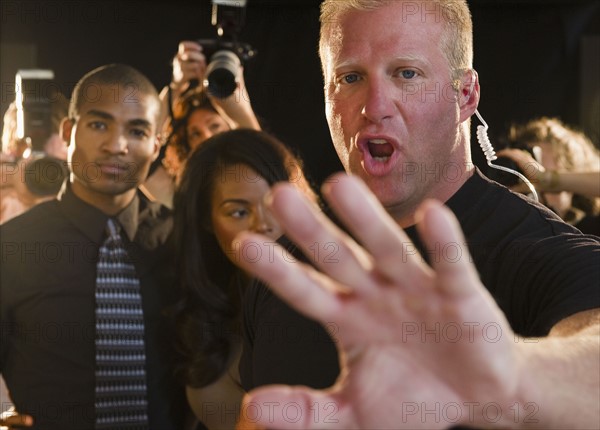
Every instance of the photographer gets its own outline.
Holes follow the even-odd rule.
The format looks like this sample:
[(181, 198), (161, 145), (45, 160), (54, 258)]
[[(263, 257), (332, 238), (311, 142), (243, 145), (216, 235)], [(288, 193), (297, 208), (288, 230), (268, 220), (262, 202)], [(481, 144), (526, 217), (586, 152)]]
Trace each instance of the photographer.
[[(219, 98), (212, 95), (205, 89), (204, 84), (207, 67), (207, 60), (199, 43), (191, 41), (181, 41), (173, 61), (173, 71), (172, 82), (161, 92), (160, 97), (163, 104), (163, 131), (165, 148), (162, 165), (158, 165), (142, 187), (145, 194), (171, 208), (175, 184), (175, 178), (182, 167), (189, 152), (211, 136), (223, 131), (240, 128), (262, 129), (252, 108), (243, 77), (243, 68), (239, 68), (236, 88), (232, 94), (224, 98)], [(171, 137), (178, 134), (179, 145), (188, 148), (187, 152), (177, 151), (171, 146)], [(206, 115), (197, 115), (196, 111), (203, 111)], [(193, 100), (195, 99), (206, 99), (201, 103)]]
[[(173, 60), (173, 74), (171, 83), (163, 89), (160, 96), (166, 109), (165, 112), (173, 112), (176, 108), (177, 103), (196, 85), (204, 86), (205, 75), (207, 68), (207, 60), (199, 43), (192, 41), (181, 41), (178, 47), (178, 51)], [(233, 94), (224, 98), (215, 97), (209, 94), (211, 102), (220, 115), (228, 122), (231, 128), (243, 128), (260, 129), (260, 126), (252, 108), (243, 75), (243, 68), (239, 68), (240, 73), (238, 77), (238, 84)], [(171, 104), (170, 111), (168, 104), (170, 98)]]
[(67, 116), (68, 101), (62, 94), (55, 92), (49, 100), (50, 129), (41, 148), (41, 152), (33, 151), (31, 140), (26, 136), (20, 139), (17, 135), (17, 107), (15, 102), (11, 103), (4, 116), (2, 139), (2, 149), (0, 157), (0, 224), (21, 214), (37, 204), (54, 198), (60, 188), (63, 179), (64, 167), (59, 163), (66, 160), (67, 149), (59, 134), (60, 126), (62, 119)]
[[(598, 217), (600, 213), (600, 154), (591, 141), (582, 133), (566, 125), (556, 118), (541, 117), (520, 125), (514, 125), (509, 132), (509, 148), (499, 152), (498, 156), (511, 159), (540, 192), (542, 202), (568, 223), (575, 226), (585, 233), (600, 234), (600, 222)], [(538, 156), (536, 161), (528, 151), (535, 151)], [(512, 188), (516, 191), (521, 191), (520, 184)]]

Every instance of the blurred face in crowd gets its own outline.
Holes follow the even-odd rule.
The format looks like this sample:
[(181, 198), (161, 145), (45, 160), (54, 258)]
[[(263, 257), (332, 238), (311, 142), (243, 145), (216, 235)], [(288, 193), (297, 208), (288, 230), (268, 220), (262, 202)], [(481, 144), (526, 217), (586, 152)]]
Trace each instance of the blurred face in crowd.
[[(397, 221), (410, 215), (424, 198), (435, 198), (446, 201), (468, 177), (464, 173), (470, 159), (469, 146), (461, 130), (462, 125), (475, 110), (476, 102), (466, 103), (467, 98), (462, 98), (462, 81), (458, 92), (446, 54), (442, 51), (443, 21), (434, 15), (406, 15), (399, 0), (369, 12), (352, 10), (338, 17), (326, 49), (321, 53), (325, 80), (326, 114), (334, 146), (346, 171), (362, 178)], [(451, 180), (447, 177), (450, 168), (454, 169)]]
[(241, 231), (249, 231), (264, 234), (274, 241), (282, 235), (282, 230), (270, 214), (263, 201), (266, 194), (270, 189), (268, 182), (253, 169), (244, 164), (237, 164), (225, 167), (215, 180), (211, 203), (211, 218), (213, 231), (221, 248), (230, 259), (235, 262), (235, 253), (232, 247), (232, 241)]
[[(116, 92), (114, 85), (100, 85), (98, 87), (98, 97), (83, 101), (79, 109), (77, 118), (63, 122), (63, 137), (69, 141), (68, 159), (71, 167), (71, 184), (73, 192), (83, 200), (108, 212), (124, 208), (131, 200), (135, 194), (138, 186), (146, 179), (151, 163), (158, 156), (159, 144), (156, 136), (157, 128), (157, 120), (160, 107), (156, 99), (139, 91), (135, 100), (123, 100), (128, 91), (124, 88)], [(120, 98), (115, 98), (115, 94), (121, 94)]]
[(217, 113), (213, 111), (205, 109), (197, 109), (190, 114), (187, 122), (186, 131), (189, 145), (191, 150), (195, 149), (197, 147), (203, 142), (214, 135), (222, 132), (230, 130), (228, 123)]

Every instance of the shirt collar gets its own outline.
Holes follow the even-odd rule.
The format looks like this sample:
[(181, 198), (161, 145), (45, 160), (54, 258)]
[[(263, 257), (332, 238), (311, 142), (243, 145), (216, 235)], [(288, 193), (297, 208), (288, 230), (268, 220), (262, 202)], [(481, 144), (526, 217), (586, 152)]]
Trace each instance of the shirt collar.
[(459, 219), (463, 215), (472, 208), (473, 202), (485, 192), (487, 185), (490, 181), (484, 177), (480, 170), (476, 168), (474, 173), (462, 186), (446, 203), (446, 204), (454, 213)]
[[(68, 184), (57, 198), (60, 200), (60, 206), (65, 216), (79, 230), (89, 238), (95, 242), (100, 242), (104, 236), (106, 226), (109, 216), (97, 208), (85, 202), (76, 196)], [(119, 223), (130, 241), (134, 240), (137, 231), (139, 220), (139, 198), (137, 192), (129, 205), (114, 217)]]
[(116, 218), (125, 232), (130, 241), (133, 241), (135, 237), (139, 223), (139, 198), (136, 192), (134, 197), (128, 206), (122, 211), (118, 214)]

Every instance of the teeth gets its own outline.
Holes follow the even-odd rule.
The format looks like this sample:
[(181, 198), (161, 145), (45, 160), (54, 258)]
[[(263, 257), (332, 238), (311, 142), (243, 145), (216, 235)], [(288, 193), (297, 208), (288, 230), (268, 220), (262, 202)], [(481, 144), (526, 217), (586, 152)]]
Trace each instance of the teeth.
[(373, 139), (368, 141), (371, 143), (376, 144), (387, 144), (388, 142), (387, 140), (383, 139)]
[(374, 157), (372, 158), (376, 161), (383, 162), (387, 161), (390, 157)]

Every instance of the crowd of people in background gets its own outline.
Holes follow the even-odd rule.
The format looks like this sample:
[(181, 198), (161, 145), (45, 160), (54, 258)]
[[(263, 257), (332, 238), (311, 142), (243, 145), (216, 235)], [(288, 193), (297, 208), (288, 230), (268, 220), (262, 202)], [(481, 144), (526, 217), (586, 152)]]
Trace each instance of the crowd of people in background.
[[(334, 146), (347, 173), (334, 176), (317, 193), (298, 154), (262, 128), (251, 104), (240, 67), (234, 93), (222, 99), (208, 92), (204, 83), (208, 60), (197, 42), (182, 41), (173, 60), (172, 81), (159, 93), (143, 73), (123, 64), (104, 65), (84, 75), (69, 98), (54, 97), (52, 131), (43, 154), (68, 170), (58, 185), (41, 194), (23, 180), (35, 160), (25, 138), (16, 138), (14, 104), (5, 112), (1, 153), (0, 237), (2, 241), (0, 371), (14, 409), (0, 417), (0, 425), (50, 429), (133, 428), (167, 429), (300, 428), (446, 428), (457, 425), (481, 428), (500, 424), (505, 427), (586, 428), (600, 425), (598, 356), (600, 221), (600, 151), (584, 134), (554, 118), (543, 117), (511, 128), (508, 147), (497, 154), (512, 159), (541, 194), (543, 206), (528, 199), (521, 183), (509, 189), (486, 178), (470, 161), (470, 119), (479, 104), (480, 84), (473, 66), (472, 22), (466, 1), (436, 1), (419, 7), (439, 8), (441, 20), (405, 13), (405, 2), (325, 0), (322, 7), (319, 49), (325, 82), (326, 114)], [(403, 164), (426, 166), (448, 163), (461, 167), (459, 181), (405, 174)], [(420, 98), (413, 90), (441, 83), (454, 90), (451, 102), (439, 103)], [(115, 234), (125, 250), (121, 260), (100, 261)], [(133, 84), (140, 90), (133, 104), (108, 89)], [(111, 293), (97, 293), (104, 271), (125, 269), (130, 274), (111, 275)], [(440, 418), (427, 412), (439, 405), (457, 405), (457, 414)], [(83, 96), (88, 85), (106, 89), (105, 96), (91, 101)], [(493, 403), (506, 412), (493, 423), (485, 406)], [(97, 366), (105, 362), (119, 377), (104, 386), (98, 383), (115, 376)], [(133, 320), (142, 326), (142, 338), (131, 337)], [(483, 328), (492, 326), (500, 334), (493, 343)], [(52, 324), (59, 328), (59, 338), (43, 333)], [(534, 422), (526, 422), (530, 405), (535, 405)], [(107, 328), (113, 334), (110, 342), (98, 335)], [(517, 404), (520, 419), (505, 413)], [(99, 173), (92, 178), (85, 166), (94, 165)], [(100, 324), (102, 311), (110, 314), (109, 323)], [(296, 405), (294, 411), (281, 412), (282, 405)], [(112, 367), (120, 359), (128, 371)], [(460, 330), (451, 340), (447, 327)]]

